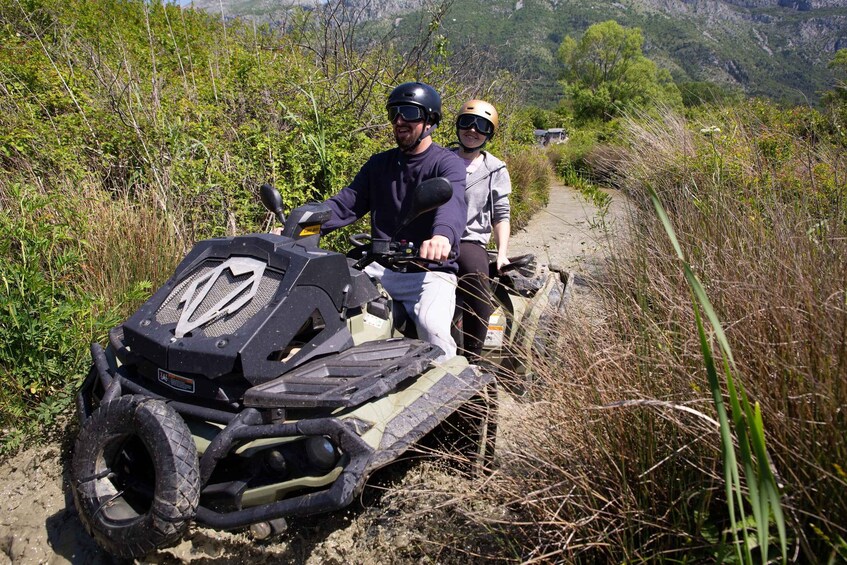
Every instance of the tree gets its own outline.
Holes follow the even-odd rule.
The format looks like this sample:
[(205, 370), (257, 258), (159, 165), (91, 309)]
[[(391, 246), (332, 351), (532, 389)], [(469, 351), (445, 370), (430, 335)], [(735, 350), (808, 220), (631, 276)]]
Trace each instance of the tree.
[(834, 57), (828, 64), (828, 68), (832, 69), (835, 76), (835, 80), (834, 89), (825, 93), (825, 101), (835, 104), (847, 104), (847, 48), (838, 50)]
[(660, 103), (676, 106), (681, 104), (680, 94), (667, 70), (658, 68), (654, 63), (645, 57), (642, 51), (643, 37), (639, 28), (625, 28), (616, 22), (611, 20), (590, 26), (579, 40), (567, 36), (559, 47), (558, 56), (564, 66), (563, 81), (566, 96), (572, 105), (575, 117), (582, 119), (600, 118), (608, 120), (624, 111)]

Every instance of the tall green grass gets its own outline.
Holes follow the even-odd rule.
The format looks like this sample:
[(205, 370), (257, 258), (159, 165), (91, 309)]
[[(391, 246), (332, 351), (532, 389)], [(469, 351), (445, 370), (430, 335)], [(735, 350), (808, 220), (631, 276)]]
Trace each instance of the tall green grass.
[[(732, 535), (737, 559), (745, 563), (753, 563), (753, 549), (758, 547), (762, 563), (769, 563), (770, 525), (773, 520), (777, 530), (782, 562), (787, 560), (786, 526), (781, 506), (779, 489), (770, 466), (770, 458), (767, 451), (760, 405), (751, 406), (743, 385), (734, 375), (737, 368), (721, 323), (700, 281), (687, 262), (672, 225), (657, 193), (648, 187), (656, 212), (675, 250), (691, 292), (697, 329), (709, 383), (720, 425), (726, 493)], [(731, 424), (724, 401), (724, 389), (719, 380), (715, 356), (702, 319), (701, 310), (711, 324), (713, 339), (717, 341), (721, 355), (726, 392), (729, 396), (732, 419)], [(752, 510), (756, 535), (755, 544), (747, 535), (747, 521), (745, 517), (748, 508)], [(747, 496), (743, 490), (739, 462), (743, 469)]]

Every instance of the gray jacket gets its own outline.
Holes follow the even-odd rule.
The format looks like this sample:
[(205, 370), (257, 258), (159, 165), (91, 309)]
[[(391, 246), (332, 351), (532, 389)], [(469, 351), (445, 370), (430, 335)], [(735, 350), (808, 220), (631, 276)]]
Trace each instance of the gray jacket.
[(492, 226), (503, 221), (510, 221), (510, 204), (508, 196), (511, 191), (511, 181), (505, 163), (486, 151), (482, 151), (483, 160), (474, 172), (468, 174), (466, 181), (465, 199), (468, 207), (468, 222), (461, 240), (480, 243), (486, 247), (491, 237)]

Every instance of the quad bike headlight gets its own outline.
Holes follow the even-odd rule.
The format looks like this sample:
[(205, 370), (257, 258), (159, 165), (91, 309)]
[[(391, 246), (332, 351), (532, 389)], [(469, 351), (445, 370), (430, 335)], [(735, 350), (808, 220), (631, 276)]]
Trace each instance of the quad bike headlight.
[(316, 467), (323, 470), (328, 470), (335, 466), (338, 460), (338, 452), (335, 446), (327, 437), (321, 436), (314, 436), (308, 438), (305, 445), (306, 455), (309, 462)]

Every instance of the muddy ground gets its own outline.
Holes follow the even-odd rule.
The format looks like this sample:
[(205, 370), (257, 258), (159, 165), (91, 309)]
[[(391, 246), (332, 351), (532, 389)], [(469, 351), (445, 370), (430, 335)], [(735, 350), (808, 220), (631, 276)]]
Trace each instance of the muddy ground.
[[(378, 477), (349, 510), (306, 520), (297, 520), (285, 533), (271, 541), (255, 542), (247, 534), (222, 532), (193, 527), (181, 544), (146, 557), (145, 563), (201, 562), (206, 563), (444, 563), (438, 540), (421, 540), (421, 525), (436, 519), (439, 511), (467, 495), (474, 485), (439, 464), (403, 465)], [(0, 463), (0, 565), (4, 563), (113, 563), (112, 559), (97, 546), (85, 532), (79, 520), (68, 489), (65, 464), (69, 456), (76, 424), (68, 417), (68, 423), (45, 445), (25, 451)], [(527, 228), (512, 236), (509, 254), (535, 253), (541, 266), (555, 265), (577, 273), (573, 300), (589, 299), (586, 281), (597, 271), (604, 239), (596, 209), (570, 189), (559, 185), (552, 188), (549, 205), (535, 216)], [(498, 445), (509, 439), (509, 429), (520, 419), (503, 417)], [(620, 198), (615, 198), (608, 220), (621, 216)], [(500, 409), (501, 415), (514, 412)], [(500, 509), (486, 509), (496, 514)]]

